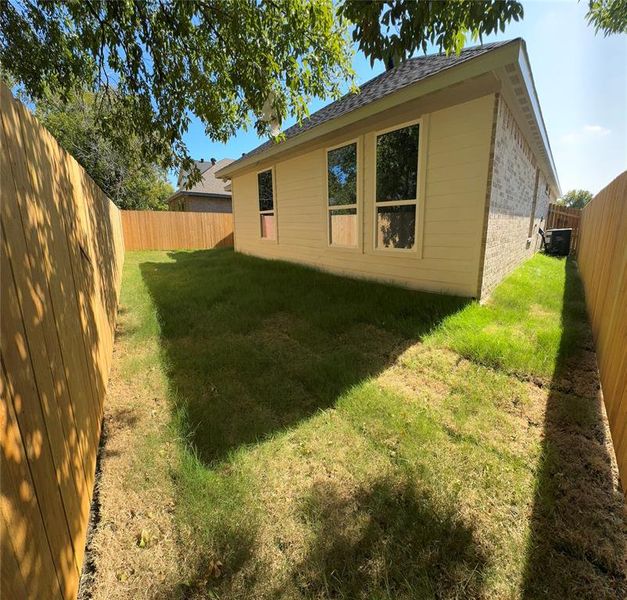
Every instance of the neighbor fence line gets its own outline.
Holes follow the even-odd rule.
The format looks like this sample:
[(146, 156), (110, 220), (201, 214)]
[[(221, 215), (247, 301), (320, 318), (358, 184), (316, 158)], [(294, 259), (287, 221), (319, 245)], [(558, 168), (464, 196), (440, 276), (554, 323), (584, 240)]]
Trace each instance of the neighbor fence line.
[(67, 600), (77, 598), (93, 489), (105, 394), (112, 358), (115, 324), (125, 249), (156, 249), (209, 248), (233, 245), (233, 227), (231, 214), (120, 211), (67, 152), (21, 103), (13, 98), (8, 87), (0, 83), (1, 103), (0, 221), (1, 227), (1, 279), (0, 405), (1, 425), (0, 547), (2, 562), (0, 597)]
[(124, 252), (120, 211), (20, 102), (13, 99), (8, 88), (0, 83), (1, 107), (0, 211), (1, 231), (1, 364), (0, 393), (2, 481), (0, 499), (2, 571), (0, 594), (3, 598), (34, 598), (68, 600), (76, 597), (83, 560), (104, 401), (112, 354), (115, 323)]
[(579, 242), (580, 232), (581, 209), (565, 207), (554, 203), (550, 203), (546, 223), (546, 229), (572, 228), (571, 243), (570, 254), (576, 254)]
[(584, 285), (586, 303), (594, 337), (602, 390), (611, 433), (624, 492), (627, 494), (627, 170), (600, 192), (582, 211), (580, 243), (577, 257), (580, 274)]
[(232, 214), (226, 213), (178, 212), (162, 211), (121, 211), (125, 246), (127, 250), (160, 250), (201, 249), (233, 246), (233, 221)]

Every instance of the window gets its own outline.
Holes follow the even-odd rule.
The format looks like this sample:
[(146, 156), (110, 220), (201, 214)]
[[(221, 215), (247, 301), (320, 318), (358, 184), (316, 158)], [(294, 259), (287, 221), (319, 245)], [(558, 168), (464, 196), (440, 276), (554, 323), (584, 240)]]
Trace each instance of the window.
[(357, 186), (357, 143), (352, 143), (327, 152), (327, 196), (328, 228), (329, 244), (335, 246), (356, 247), (358, 243)]
[(375, 244), (377, 248), (387, 248), (411, 250), (415, 247), (416, 236), (418, 168), (419, 124), (409, 126), (378, 135), (376, 143), (376, 194), (375, 203), (376, 233)]
[(258, 193), (260, 221), (260, 230), (261, 238), (272, 240), (276, 240), (276, 226), (274, 204), (273, 181), (272, 170), (269, 170), (258, 173)]

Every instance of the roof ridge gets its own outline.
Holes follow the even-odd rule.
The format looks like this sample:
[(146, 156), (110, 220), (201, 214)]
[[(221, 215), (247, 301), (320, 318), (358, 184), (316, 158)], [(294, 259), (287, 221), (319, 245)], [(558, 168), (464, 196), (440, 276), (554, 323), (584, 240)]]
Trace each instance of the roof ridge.
[[(467, 52), (498, 47), (523, 38), (518, 37), (513, 39), (482, 43), (476, 44), (472, 46), (464, 46), (460, 52), (460, 55)], [(436, 56), (454, 56), (454, 51), (448, 54), (441, 50), (440, 51), (427, 54), (421, 54), (417, 56), (413, 56), (407, 59), (404, 62), (428, 58)]]

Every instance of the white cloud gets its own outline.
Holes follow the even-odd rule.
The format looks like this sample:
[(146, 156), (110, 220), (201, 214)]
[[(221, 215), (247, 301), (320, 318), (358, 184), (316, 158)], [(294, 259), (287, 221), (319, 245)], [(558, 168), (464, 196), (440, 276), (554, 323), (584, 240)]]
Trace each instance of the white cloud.
[(592, 139), (604, 137), (610, 134), (611, 130), (603, 126), (596, 124), (592, 125), (585, 125), (579, 129), (566, 134), (562, 136), (561, 141), (567, 144), (572, 144), (590, 140)]
[(599, 137), (608, 135), (610, 133), (610, 129), (604, 127), (600, 125), (584, 125), (584, 132), (594, 135)]

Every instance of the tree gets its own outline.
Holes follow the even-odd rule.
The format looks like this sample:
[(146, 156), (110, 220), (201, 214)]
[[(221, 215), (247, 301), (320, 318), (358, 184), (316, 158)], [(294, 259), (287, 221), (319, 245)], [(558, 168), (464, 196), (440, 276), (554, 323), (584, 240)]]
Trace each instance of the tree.
[[(201, 120), (210, 139), (226, 142), (239, 128), (254, 125), (260, 135), (272, 133), (289, 114), (300, 120), (307, 115), (307, 103), (313, 98), (338, 97), (345, 82), (352, 83), (351, 52), (347, 24), (353, 23), (353, 39), (371, 62), (380, 59), (392, 65), (419, 51), (427, 52), (430, 43), (446, 53), (461, 51), (469, 33), (474, 40), (505, 29), (509, 21), (523, 18), (522, 2), (514, 0), (442, 0), (435, 2), (404, 0), (383, 0), (379, 2), (316, 0), (129, 0), (114, 2), (106, 0), (0, 0), (0, 70), (12, 75), (37, 102), (51, 92), (64, 99), (74, 90), (86, 88), (95, 93), (115, 89), (118, 101), (96, 117), (102, 130), (115, 142), (126, 137), (136, 139), (145, 157), (158, 157), (162, 167), (183, 169), (191, 174), (191, 184), (200, 179), (183, 139), (193, 114)], [(589, 0), (588, 21), (607, 34), (625, 30), (627, 6), (623, 0)]]
[[(300, 119), (307, 115), (307, 104), (312, 97), (337, 97), (345, 81), (352, 82), (351, 49), (347, 34), (348, 19), (355, 23), (353, 36), (372, 61), (393, 54), (402, 58), (431, 41), (448, 51), (461, 49), (467, 31), (477, 35), (503, 30), (509, 19), (522, 17), (522, 6), (513, 0), (423, 2), (393, 1), (378, 4), (347, 0), (335, 8), (332, 0), (185, 0), (129, 0), (125, 2), (44, 0), (0, 0), (0, 65), (15, 76), (36, 101), (49, 90), (62, 95), (86, 85), (92, 92), (115, 87), (120, 99), (102, 118), (102, 130), (118, 134), (121, 127), (140, 141), (145, 155), (158, 154), (164, 168), (178, 167), (192, 173), (192, 183), (200, 177), (189, 156), (183, 138), (193, 113), (202, 121), (209, 138), (225, 142), (239, 128), (254, 124), (260, 135), (269, 133), (290, 114)], [(385, 26), (398, 26), (398, 32), (391, 36), (381, 33), (379, 13)]]
[(35, 104), (35, 114), (54, 136), (63, 148), (75, 157), (104, 192), (122, 209), (141, 209), (162, 210), (167, 208), (166, 200), (174, 190), (167, 180), (165, 171), (154, 162), (146, 161), (141, 146), (136, 137), (106, 133), (101, 130), (99, 117), (109, 118), (106, 112), (119, 101), (115, 93), (109, 90), (110, 98), (103, 98), (104, 92), (97, 94), (88, 91), (71, 93), (66, 99), (49, 93)]
[(347, 0), (340, 5), (339, 12), (354, 24), (353, 39), (372, 64), (378, 59), (388, 64), (397, 64), (418, 51), (427, 52), (429, 45), (435, 45), (440, 51), (459, 53), (465, 44), (468, 32), (476, 40), (490, 34), (504, 31), (507, 24), (513, 19), (517, 21), (523, 18), (524, 12), (521, 2), (514, 0), (443, 0), (436, 2), (417, 2), (413, 0), (386, 0), (379, 2), (364, 2), (357, 0)]
[(254, 124), (259, 135), (270, 133), (273, 123), (284, 120), (289, 112), (299, 119), (307, 115), (307, 105), (312, 97), (339, 97), (342, 83), (352, 78), (346, 21), (336, 17), (332, 0), (190, 0), (184, 1), (132, 0), (113, 2), (105, 0), (0, 0), (0, 65), (15, 76), (35, 100), (43, 98), (48, 90), (64, 95), (83, 86), (94, 92), (115, 87), (119, 99), (102, 117), (103, 130), (116, 133), (121, 128), (138, 140), (145, 156), (158, 156), (164, 168), (181, 167), (192, 174), (192, 184), (201, 178), (188, 153), (183, 137), (193, 114), (200, 118), (210, 139), (226, 142), (239, 128)]
[[(351, 48), (347, 33), (348, 20), (355, 24), (353, 36), (370, 59), (405, 56), (418, 49), (426, 50), (429, 41), (448, 51), (461, 49), (467, 31), (475, 36), (503, 30), (508, 20), (522, 18), (522, 5), (514, 0), (411, 2), (402, 0), (374, 3), (345, 0), (336, 11), (333, 0), (128, 0), (120, 3), (103, 0), (0, 0), (0, 66), (14, 76), (37, 102), (50, 91), (63, 97), (85, 86), (94, 93), (115, 88), (119, 100), (99, 116), (101, 129), (115, 141), (129, 136), (138, 140), (145, 156), (158, 156), (164, 168), (180, 167), (191, 173), (191, 184), (200, 178), (183, 141), (192, 114), (200, 118), (210, 139), (226, 142), (239, 128), (254, 125), (260, 135), (271, 133), (289, 114), (302, 120), (312, 97), (338, 97), (345, 81), (352, 83)], [(398, 28), (394, 35), (382, 34), (378, 15), (385, 26)]]
[(594, 25), (596, 34), (601, 30), (605, 35), (621, 33), (627, 33), (627, 2), (624, 0), (590, 0), (589, 5), (589, 10), (586, 17), (589, 24)]
[[(481, 40), (483, 36), (504, 31), (511, 20), (518, 21), (524, 17), (522, 2), (515, 0), (440, 0), (436, 2), (409, 0), (383, 0), (376, 2), (366, 2), (359, 0), (345, 0), (339, 7), (339, 13), (355, 25), (352, 36), (359, 48), (370, 60), (372, 65), (377, 58), (390, 66), (397, 64), (418, 51), (427, 52), (430, 44), (448, 54), (452, 52), (459, 53), (465, 45), (468, 33), (475, 40)], [(588, 22), (595, 26), (597, 32), (602, 30), (605, 34), (627, 32), (627, 2), (623, 0), (589, 0)]]
[(572, 208), (582, 208), (593, 199), (593, 194), (586, 190), (581, 189), (579, 190), (572, 190), (568, 192), (559, 199), (557, 203)]

